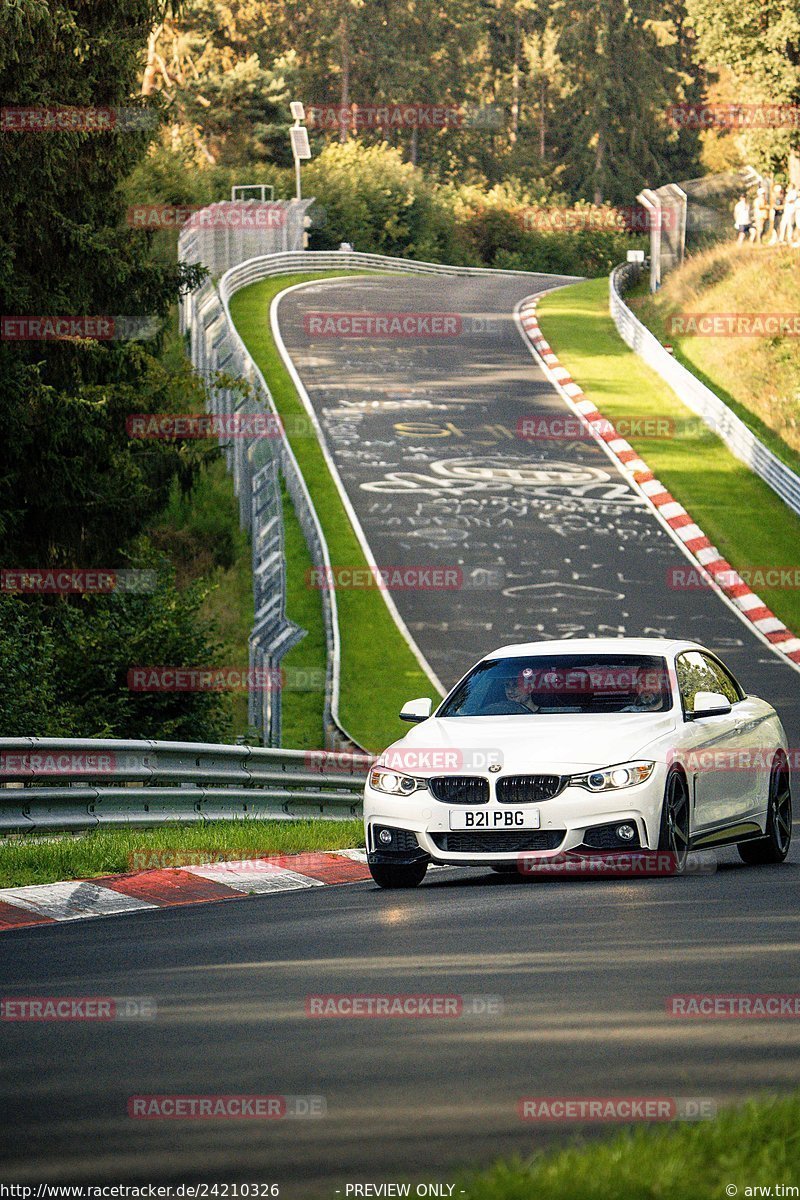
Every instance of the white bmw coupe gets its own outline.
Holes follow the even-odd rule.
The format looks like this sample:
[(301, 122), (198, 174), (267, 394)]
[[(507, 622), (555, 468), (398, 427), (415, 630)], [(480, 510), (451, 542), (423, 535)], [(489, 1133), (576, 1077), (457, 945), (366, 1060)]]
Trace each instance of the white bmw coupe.
[(666, 852), (681, 873), (690, 850), (736, 843), (741, 858), (748, 864), (781, 863), (787, 855), (793, 828), (787, 738), (776, 712), (766, 701), (747, 695), (720, 658), (695, 642), (645, 638), (620, 638), (529, 643), (502, 647), (480, 660), (435, 709), (428, 698), (407, 702), (399, 716), (416, 727), (382, 754), (370, 770), (364, 796), (366, 843), (371, 876), (383, 888), (412, 887), (421, 882), (430, 863), (489, 866), (499, 871), (517, 869), (522, 855), (527, 863), (559, 857), (559, 863), (602, 854)]

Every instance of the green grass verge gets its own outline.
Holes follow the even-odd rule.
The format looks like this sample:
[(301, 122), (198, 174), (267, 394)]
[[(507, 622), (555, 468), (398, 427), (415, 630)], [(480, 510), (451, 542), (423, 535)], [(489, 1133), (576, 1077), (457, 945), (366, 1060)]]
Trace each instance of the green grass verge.
[(327, 656), (321, 594), (303, 585), (313, 565), (300, 525), (288, 495), (282, 485), (282, 500), (284, 527), (284, 552), (286, 563), (287, 592), (286, 615), (306, 632), (306, 636), (282, 659), (286, 682), (281, 698), (282, 744), (288, 747), (324, 748), (324, 683), (320, 690), (295, 690), (294, 681), (320, 679), (324, 681)]
[(88, 878), (109, 874), (125, 873), (151, 864), (132, 858), (138, 854), (162, 855), (151, 862), (153, 866), (181, 865), (171, 855), (191, 856), (180, 861), (196, 864), (209, 861), (360, 847), (364, 844), (363, 823), (359, 820), (329, 821), (315, 820), (225, 821), (144, 829), (128, 827), (98, 829), (82, 835), (65, 835), (44, 841), (33, 841), (26, 837), (4, 839), (0, 844), (0, 888)]
[[(768, 1186), (776, 1196), (775, 1184), (798, 1185), (800, 1172), (800, 1098), (795, 1095), (763, 1101), (753, 1101), (735, 1109), (724, 1110), (715, 1120), (669, 1127), (644, 1127), (587, 1145), (544, 1154), (526, 1162), (520, 1160), (500, 1162), (485, 1171), (464, 1176), (455, 1189), (463, 1188), (471, 1200), (678, 1200), (723, 1200), (728, 1195), (738, 1195), (740, 1199), (760, 1194), (752, 1189)], [(726, 1192), (728, 1185), (737, 1191)]]
[[(378, 752), (405, 732), (397, 714), (404, 701), (419, 695), (437, 695), (396, 626), (378, 590), (354, 589), (337, 592), (342, 652), (340, 718), (350, 734), (367, 749)], [(264, 373), (281, 416), (287, 420), (289, 439), (321, 521), (334, 565), (365, 566), (364, 556), (316, 438), (293, 433), (292, 420), (305, 417), (305, 410), (271, 336), (269, 314), (272, 299), (287, 287), (308, 280), (340, 276), (348, 272), (295, 275), (262, 281), (236, 293), (231, 302), (231, 314), (251, 355)], [(301, 601), (295, 590), (306, 587), (306, 581), (292, 578), (290, 608)]]
[[(800, 538), (800, 521), (779, 498), (679, 401), (671, 389), (622, 342), (609, 315), (607, 278), (569, 286), (542, 299), (538, 312), (545, 337), (587, 395), (611, 422), (661, 417), (675, 422), (676, 435), (669, 438), (627, 437), (635, 449), (736, 569), (795, 566)], [(800, 630), (800, 592), (758, 587), (754, 589), (777, 615), (794, 631)], [(676, 548), (676, 565), (682, 560)]]

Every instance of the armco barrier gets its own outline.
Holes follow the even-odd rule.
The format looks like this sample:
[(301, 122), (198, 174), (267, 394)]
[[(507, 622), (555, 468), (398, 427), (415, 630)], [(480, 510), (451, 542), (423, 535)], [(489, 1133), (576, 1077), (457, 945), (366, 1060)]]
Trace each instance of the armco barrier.
[(366, 755), (330, 754), (237, 745), (84, 739), (0, 738), (0, 833), (45, 832), (51, 830), (81, 830), (104, 826), (136, 825), (140, 827), (224, 819), (347, 819), (359, 816), (365, 779), (372, 759)]
[(636, 317), (624, 301), (623, 294), (630, 269), (625, 263), (613, 271), (610, 280), (610, 310), (617, 329), (624, 342), (640, 356), (673, 390), (681, 401), (724, 441), (732, 453), (764, 480), (792, 511), (800, 516), (800, 477), (773, 454), (726, 404), (671, 355), (664, 348), (655, 336)]
[[(318, 271), (351, 270), (459, 276), (494, 274), (531, 278), (534, 273), (445, 265), (349, 251), (288, 251), (231, 262), (216, 284), (210, 280), (181, 300), (181, 331), (188, 336), (192, 363), (208, 384), (210, 411), (225, 416), (256, 411), (277, 411), (265, 378), (249, 354), (230, 317), (230, 298), (240, 289), (269, 277)], [(285, 618), (285, 582), (282, 563), (282, 539), (277, 502), (270, 507), (253, 502), (256, 489), (266, 497), (270, 462), (277, 462), (302, 529), (315, 568), (330, 568), (329, 552), (320, 522), (288, 440), (284, 438), (227, 441), (221, 438), (240, 504), (240, 522), (252, 532), (254, 578), (269, 583), (257, 590), (255, 625), (250, 639), (252, 667), (273, 668), (302, 633)], [(328, 746), (360, 749), (340, 723), (339, 711), (340, 650), (336, 593), (332, 588), (320, 592), (326, 629), (327, 661), (325, 692), (325, 733)], [(275, 745), (280, 739), (279, 694), (251, 694), (251, 723), (264, 730), (264, 741)], [(201, 261), (202, 240), (194, 229), (181, 233), (178, 257), (187, 262)], [(216, 266), (236, 258), (240, 244), (234, 240), (220, 242), (217, 237), (214, 253)], [(236, 379), (245, 380), (250, 391), (245, 395), (233, 384)], [(219, 372), (231, 379), (220, 384)]]

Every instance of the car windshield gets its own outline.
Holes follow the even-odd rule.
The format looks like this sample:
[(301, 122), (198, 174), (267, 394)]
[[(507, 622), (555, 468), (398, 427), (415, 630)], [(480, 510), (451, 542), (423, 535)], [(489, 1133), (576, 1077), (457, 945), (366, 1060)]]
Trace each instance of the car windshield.
[(499, 658), (479, 663), (452, 692), (437, 713), (437, 717), (496, 716), (551, 714), (655, 713), (667, 711), (673, 706), (666, 662), (661, 656), (564, 654), (560, 655)]

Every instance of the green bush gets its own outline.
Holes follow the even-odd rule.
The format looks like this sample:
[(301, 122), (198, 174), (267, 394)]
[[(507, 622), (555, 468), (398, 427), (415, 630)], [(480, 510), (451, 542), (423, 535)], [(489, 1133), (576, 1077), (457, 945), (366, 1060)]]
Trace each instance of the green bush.
[[(316, 219), (309, 243), (313, 249), (331, 249), (348, 240), (360, 251), (468, 265), (495, 266), (499, 268), (593, 276), (604, 275), (625, 258), (628, 248), (644, 246), (644, 239), (626, 231), (622, 216), (611, 208), (568, 204), (563, 196), (548, 191), (544, 183), (527, 189), (513, 181), (487, 190), (474, 185), (438, 185), (402, 158), (399, 152), (383, 143), (368, 147), (352, 139), (343, 145), (329, 144), (306, 170), (305, 189), (316, 196)], [(556, 210), (552, 228), (548, 228), (549, 211)], [(563, 228), (565, 214), (571, 218), (571, 227)]]
[(0, 693), (0, 724), (4, 736), (43, 736), (155, 738), (214, 742), (225, 740), (230, 731), (230, 696), (216, 692), (134, 692), (128, 688), (128, 671), (137, 666), (200, 666), (214, 664), (217, 647), (212, 626), (199, 615), (206, 591), (199, 583), (179, 591), (170, 568), (158, 569), (156, 590), (147, 594), (115, 593), (81, 598), (0, 596), (0, 671), (5, 685)]
[[(442, 184), (404, 160), (399, 150), (384, 143), (365, 145), (353, 137), (343, 144), (329, 143), (303, 170), (303, 194), (315, 197), (308, 246), (314, 250), (336, 249), (343, 241), (352, 243), (358, 251), (462, 265), (594, 276), (603, 275), (625, 258), (628, 248), (645, 246), (645, 239), (625, 231), (621, 216), (609, 207), (599, 208), (585, 203), (573, 204), (542, 181), (525, 186), (514, 179), (490, 188), (473, 183)], [(229, 197), (231, 184), (242, 174), (231, 167), (217, 166), (204, 170), (192, 169), (162, 145), (153, 148), (125, 185), (128, 203), (203, 204)], [(257, 171), (258, 181), (273, 183), (278, 197), (293, 195), (293, 174), (273, 164), (262, 164)], [(571, 229), (558, 228), (563, 213), (577, 214)], [(160, 234), (174, 255), (175, 233)], [(530, 228), (531, 215), (543, 218), (541, 227)], [(553, 228), (547, 228), (550, 210), (557, 210)]]
[(353, 139), (344, 144), (331, 143), (304, 171), (304, 192), (316, 197), (319, 217), (309, 242), (314, 249), (337, 248), (341, 241), (350, 241), (360, 251), (419, 258), (445, 258), (453, 240), (454, 221), (434, 186), (421, 171), (403, 160), (399, 152), (383, 144), (366, 147)]

